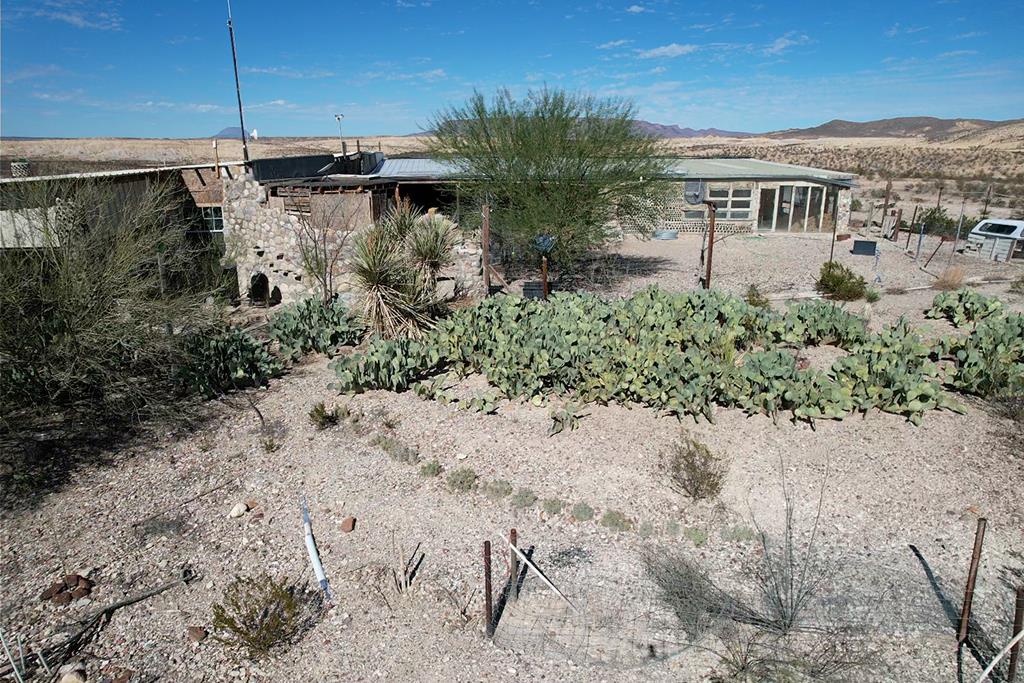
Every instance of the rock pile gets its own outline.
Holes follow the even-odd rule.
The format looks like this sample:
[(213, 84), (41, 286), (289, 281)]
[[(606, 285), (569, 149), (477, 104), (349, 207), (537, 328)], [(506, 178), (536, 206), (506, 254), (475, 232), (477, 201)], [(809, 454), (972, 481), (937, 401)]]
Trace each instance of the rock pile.
[(40, 595), (40, 601), (50, 601), (58, 605), (66, 605), (75, 600), (88, 596), (94, 586), (94, 582), (78, 574), (65, 575), (62, 580), (55, 582)]

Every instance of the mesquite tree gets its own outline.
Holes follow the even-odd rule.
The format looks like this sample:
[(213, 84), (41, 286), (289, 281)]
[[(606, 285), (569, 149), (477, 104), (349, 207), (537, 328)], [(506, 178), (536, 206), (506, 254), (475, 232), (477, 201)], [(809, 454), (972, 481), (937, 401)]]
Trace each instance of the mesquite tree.
[(666, 190), (664, 179), (667, 160), (658, 156), (657, 141), (637, 129), (635, 107), (626, 100), (601, 98), (546, 88), (516, 99), (505, 89), (489, 100), (478, 91), (464, 104), (440, 111), (431, 122), (430, 154), (457, 167), (460, 195), (470, 197), (476, 207), (488, 202), (491, 208), (493, 240), (509, 264), (536, 265), (535, 239), (539, 235), (555, 236), (552, 258), (564, 271), (618, 232), (617, 224), (644, 231), (650, 229)]

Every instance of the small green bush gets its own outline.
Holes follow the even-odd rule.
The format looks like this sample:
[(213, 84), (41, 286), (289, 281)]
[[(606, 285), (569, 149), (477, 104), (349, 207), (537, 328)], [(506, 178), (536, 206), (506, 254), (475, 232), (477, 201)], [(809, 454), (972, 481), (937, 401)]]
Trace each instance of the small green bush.
[(770, 301), (760, 290), (756, 284), (750, 284), (747, 289), (744, 299), (748, 304), (757, 308), (765, 309), (770, 308)]
[(865, 297), (866, 283), (863, 277), (856, 274), (847, 267), (836, 261), (822, 263), (815, 289), (828, 298), (843, 301), (852, 301)]
[(510, 482), (503, 480), (495, 480), (486, 483), (483, 488), (485, 495), (492, 500), (500, 500), (512, 494), (513, 488)]
[(701, 547), (708, 540), (708, 533), (703, 529), (695, 527), (688, 527), (683, 530), (683, 536), (692, 542), (697, 547)]
[(442, 465), (436, 460), (432, 460), (423, 464), (420, 469), (420, 475), (427, 477), (435, 477), (440, 475), (442, 471)]
[(578, 521), (588, 521), (593, 519), (595, 515), (595, 510), (585, 502), (579, 502), (572, 507), (571, 514), (574, 519)]
[(1011, 283), (1009, 287), (1009, 291), (1015, 294), (1024, 294), (1024, 275), (1018, 277)]
[(522, 509), (531, 507), (537, 502), (538, 497), (531, 489), (522, 488), (512, 496), (511, 501), (514, 507)]
[(670, 448), (667, 461), (667, 468), (673, 487), (684, 492), (696, 501), (713, 498), (719, 495), (723, 484), (727, 469), (725, 462), (713, 454), (707, 446), (684, 433), (681, 439)]
[(395, 461), (405, 464), (413, 465), (418, 464), (420, 457), (417, 449), (407, 445), (390, 436), (379, 434), (373, 439), (372, 443), (379, 447)]
[(189, 391), (195, 391), (212, 398), (236, 390), (267, 385), (269, 379), (279, 375), (283, 370), (283, 366), (277, 358), (268, 352), (262, 343), (250, 334), (238, 328), (228, 328), (210, 335), (194, 334), (185, 341), (187, 362), (178, 368), (178, 383)]
[(628, 531), (633, 528), (633, 522), (622, 513), (614, 510), (607, 510), (600, 519), (600, 524), (613, 531), (620, 532)]
[(310, 421), (316, 429), (321, 431), (338, 424), (340, 419), (338, 408), (334, 407), (328, 410), (323, 401), (320, 401), (310, 410), (309, 415)]
[(293, 642), (307, 629), (311, 626), (317, 610), (312, 598), (287, 579), (276, 580), (267, 575), (255, 578), (238, 577), (225, 588), (222, 603), (213, 604), (214, 638), (230, 646), (245, 650), (253, 658), (263, 657), (275, 648)]
[(677, 537), (680, 533), (680, 526), (678, 522), (674, 520), (669, 520), (665, 525), (665, 532), (668, 536), (673, 537)]
[(651, 537), (654, 533), (654, 525), (650, 522), (644, 522), (639, 525), (637, 532), (641, 538), (647, 538)]
[(542, 510), (549, 515), (555, 515), (560, 514), (565, 507), (566, 503), (560, 499), (556, 498), (550, 498), (542, 500)]
[(455, 492), (465, 493), (473, 490), (476, 485), (478, 476), (472, 469), (463, 467), (451, 471), (447, 478), (447, 482), (449, 489)]
[(727, 528), (722, 533), (723, 540), (739, 543), (746, 543), (751, 542), (757, 539), (757, 532), (753, 529), (747, 526), (741, 525)]
[(878, 290), (873, 288), (870, 288), (865, 291), (864, 299), (869, 303), (874, 303), (880, 300), (881, 294)]

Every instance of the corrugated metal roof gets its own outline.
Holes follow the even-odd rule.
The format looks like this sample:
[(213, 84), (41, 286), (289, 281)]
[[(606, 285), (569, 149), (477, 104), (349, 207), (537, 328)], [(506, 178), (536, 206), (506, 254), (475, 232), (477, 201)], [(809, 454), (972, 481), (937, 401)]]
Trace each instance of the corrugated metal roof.
[[(847, 184), (856, 176), (851, 174), (809, 167), (744, 158), (727, 158), (723, 159), (678, 159), (671, 162), (668, 175), (673, 178), (717, 179), (804, 179)], [(452, 164), (427, 158), (402, 158), (398, 159), (386, 159), (374, 175), (395, 180), (415, 180), (438, 179), (453, 177), (458, 169)]]
[[(114, 170), (74, 173), (66, 174), (0, 178), (0, 184), (30, 182), (44, 180), (61, 180), (118, 177), (197, 169), (215, 168), (218, 164), (210, 163), (199, 164)], [(231, 167), (243, 167), (245, 162), (241, 161), (222, 162), (218, 165), (222, 168)]]

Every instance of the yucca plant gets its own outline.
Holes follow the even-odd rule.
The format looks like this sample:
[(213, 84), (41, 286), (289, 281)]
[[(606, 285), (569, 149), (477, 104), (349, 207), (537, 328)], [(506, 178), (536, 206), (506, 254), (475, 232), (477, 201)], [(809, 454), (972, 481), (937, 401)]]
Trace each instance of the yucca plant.
[(386, 212), (380, 223), (380, 227), (394, 242), (403, 242), (415, 229), (419, 220), (423, 217), (422, 211), (408, 200), (408, 199), (398, 201), (397, 205)]
[(424, 278), (428, 286), (433, 287), (441, 270), (455, 263), (453, 253), (458, 237), (456, 224), (442, 215), (432, 214), (420, 218), (404, 240), (411, 261)]
[(433, 318), (439, 307), (433, 292), (424, 279), (406, 260), (402, 243), (393, 238), (393, 226), (378, 226), (357, 237), (351, 263), (352, 275), (363, 295), (363, 317), (366, 324), (377, 335), (387, 338), (406, 336), (418, 336), (422, 330), (431, 327)]

